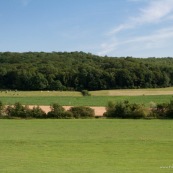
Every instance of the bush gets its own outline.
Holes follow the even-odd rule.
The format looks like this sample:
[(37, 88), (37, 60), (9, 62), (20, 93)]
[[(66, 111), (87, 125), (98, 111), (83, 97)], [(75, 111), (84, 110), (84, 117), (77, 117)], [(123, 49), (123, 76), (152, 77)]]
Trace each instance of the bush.
[(113, 117), (115, 107), (115, 103), (111, 101), (109, 101), (107, 107), (106, 106), (106, 111), (103, 115), (103, 116), (108, 117)]
[(46, 118), (47, 117), (45, 112), (38, 106), (37, 107), (33, 107), (33, 109), (31, 111), (31, 117), (34, 118)]
[(74, 118), (91, 118), (95, 116), (94, 110), (91, 108), (89, 107), (79, 106), (77, 107), (71, 107), (69, 110), (69, 112), (71, 112)]
[(151, 109), (151, 116), (157, 118), (161, 119), (165, 119), (167, 118), (172, 119), (173, 117), (173, 100), (169, 100), (171, 101), (168, 103), (164, 103), (158, 104), (154, 107)]
[(138, 119), (142, 118), (146, 118), (148, 114), (146, 108), (145, 110), (144, 106), (136, 104), (132, 104), (130, 110), (131, 110), (130, 117), (128, 118)]
[(5, 112), (5, 107), (1, 101), (0, 102), (0, 117), (4, 117), (6, 115)]
[(129, 117), (129, 112), (130, 112), (128, 104), (130, 103), (127, 101), (123, 101), (125, 102), (119, 102), (115, 104), (114, 104), (110, 102), (109, 103), (107, 108), (105, 109), (107, 110), (105, 114), (103, 114), (107, 117), (112, 118), (125, 118)]
[(27, 118), (31, 116), (31, 110), (27, 107), (29, 106), (24, 106), (20, 103), (18, 102), (13, 105), (15, 106), (9, 106), (6, 108), (6, 112), (9, 117), (14, 117)]
[(47, 117), (50, 118), (64, 118), (64, 119), (68, 118), (72, 118), (72, 114), (66, 112), (64, 108), (58, 104), (54, 103), (56, 104), (52, 104), (54, 105), (50, 106), (51, 110), (52, 111), (48, 112)]
[(107, 110), (105, 114), (103, 115), (109, 118), (135, 118), (133, 119), (141, 118), (145, 118), (146, 116), (146, 112), (145, 108), (141, 105), (135, 104), (131, 104), (127, 101), (123, 101), (125, 102), (121, 102), (114, 104), (111, 102), (108, 103), (108, 107), (105, 109)]
[(163, 103), (159, 104), (157, 104), (156, 107), (151, 109), (151, 117), (156, 118), (163, 119), (167, 117), (168, 105), (169, 104)]
[(65, 111), (62, 115), (64, 115), (60, 118), (65, 119), (70, 119), (74, 118), (73, 115), (73, 113), (69, 111)]
[(83, 96), (90, 96), (90, 94), (88, 90), (82, 90), (81, 92)]
[(166, 115), (167, 118), (171, 118), (172, 120), (173, 116), (173, 100), (170, 100), (170, 103), (168, 105)]

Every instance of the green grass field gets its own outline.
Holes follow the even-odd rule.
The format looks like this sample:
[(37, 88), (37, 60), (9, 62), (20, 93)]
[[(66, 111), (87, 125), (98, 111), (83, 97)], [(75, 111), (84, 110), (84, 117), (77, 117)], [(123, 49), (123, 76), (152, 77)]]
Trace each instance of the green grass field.
[(58, 103), (63, 106), (105, 106), (107, 105), (109, 101), (117, 102), (127, 100), (132, 103), (144, 104), (145, 106), (149, 106), (151, 102), (160, 103), (164, 103), (169, 102), (172, 97), (172, 95), (154, 95), (152, 96), (93, 96), (85, 97), (65, 96), (20, 96), (1, 96), (0, 99), (3, 103), (7, 105), (10, 104), (14, 104), (15, 102), (19, 102), (25, 105), (49, 105), (53, 103)]
[(0, 172), (3, 173), (71, 173), (150, 173), (168, 173), (173, 171), (173, 157), (172, 153), (173, 139), (173, 121), (163, 120), (119, 120), (97, 119), (91, 120), (0, 120)]
[(68, 91), (62, 91), (64, 92), (56, 91), (16, 91), (18, 92), (12, 91), (1, 91), (0, 94), (0, 101), (1, 101), (5, 104), (14, 104), (15, 102), (19, 102), (26, 105), (49, 105), (53, 103), (58, 103), (63, 106), (106, 106), (109, 101), (117, 102), (127, 100), (129, 100), (129, 102), (134, 103), (144, 104), (145, 106), (149, 106), (151, 101), (152, 102), (159, 103), (164, 103), (169, 102), (173, 95), (173, 88), (171, 87), (169, 88), (152, 89), (148, 89), (118, 90), (113, 90), (95, 91), (91, 91), (91, 96), (89, 97), (82, 97), (81, 93), (80, 92)]

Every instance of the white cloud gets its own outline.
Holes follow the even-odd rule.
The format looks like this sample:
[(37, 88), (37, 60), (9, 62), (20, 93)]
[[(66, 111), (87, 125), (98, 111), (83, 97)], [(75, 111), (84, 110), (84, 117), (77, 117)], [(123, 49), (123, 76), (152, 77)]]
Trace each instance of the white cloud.
[(121, 43), (122, 44), (137, 43), (142, 43), (146, 42), (151, 44), (152, 43), (156, 43), (160, 41), (164, 41), (168, 39), (172, 39), (173, 37), (173, 27), (171, 28), (167, 28), (161, 29), (152, 34), (149, 35), (136, 37), (132, 39), (130, 39)]
[(104, 55), (108, 53), (110, 53), (117, 50), (121, 49), (121, 47), (125, 47), (126, 49), (128, 48), (129, 50), (132, 49), (135, 51), (135, 49), (137, 50), (141, 49), (143, 50), (156, 48), (160, 48), (165, 46), (167, 42), (171, 41), (173, 38), (173, 27), (169, 27), (171, 28), (165, 28), (158, 30), (153, 33), (149, 35), (139, 36), (132, 38), (130, 38), (124, 41), (118, 41), (118, 40), (103, 44), (102, 45), (102, 51), (101, 51), (97, 54), (102, 55)]
[[(126, 53), (131, 52), (130, 55), (132, 54), (136, 54), (138, 51), (139, 53), (138, 57), (139, 56), (145, 56), (140, 54), (140, 52), (144, 52), (142, 53), (149, 56), (168, 56), (168, 53), (170, 57), (171, 56), (170, 52), (165, 52), (164, 50), (169, 49), (172, 47), (173, 31), (173, 27), (171, 28), (167, 28), (161, 29), (149, 35), (146, 35), (137, 37), (121, 42), (116, 49), (120, 49), (121, 47), (125, 47)], [(149, 55), (150, 53), (148, 52), (155, 52), (155, 54)], [(159, 52), (160, 53), (156, 55), (157, 52)], [(163, 50), (164, 51), (162, 52), (159, 50)]]
[(116, 27), (110, 31), (107, 35), (113, 35), (121, 31), (134, 28), (134, 25), (129, 23), (130, 24), (126, 23), (128, 24), (122, 24), (117, 27)]
[(112, 40), (107, 43), (105, 43), (101, 44), (101, 49), (102, 49), (99, 53), (98, 51), (98, 55), (105, 55), (110, 52), (115, 51), (116, 47), (120, 46), (119, 45), (119, 44), (116, 40)]
[[(98, 53), (104, 55), (112, 52), (118, 49), (118, 47), (124, 45), (137, 44), (143, 43), (144, 45), (143, 49), (144, 48), (150, 49), (151, 48), (163, 46), (164, 41), (173, 38), (173, 29), (172, 27), (159, 30), (155, 31), (152, 31), (152, 34), (148, 35), (131, 37), (132, 38), (126, 38), (126, 40), (121, 39), (123, 38), (119, 38), (121, 36), (120, 32), (124, 31), (133, 30), (138, 31), (137, 29), (141, 27), (146, 26), (145, 27), (164, 22), (168, 20), (173, 20), (173, 0), (147, 0), (148, 4), (145, 8), (141, 8), (137, 16), (135, 17), (130, 17), (126, 23), (123, 23), (109, 31), (107, 35), (108, 36), (107, 41), (101, 44), (101, 51)], [(117, 38), (117, 33), (118, 35), (119, 40), (116, 39), (112, 41), (113, 38)], [(133, 0), (127, 0), (130, 1), (135, 1)]]
[(133, 18), (132, 21), (134, 21), (135, 24), (142, 24), (155, 22), (159, 22), (161, 20), (173, 11), (173, 0), (159, 0), (157, 1), (151, 1), (148, 7), (143, 9), (141, 9), (141, 13), (139, 17)]
[(121, 31), (134, 28), (140, 25), (141, 25), (149, 23), (154, 23), (159, 22), (165, 18), (163, 17), (168, 17), (168, 18), (170, 17), (166, 15), (170, 14), (173, 10), (173, 0), (156, 0), (158, 1), (152, 0), (154, 1), (149, 1), (149, 5), (145, 8), (141, 8), (140, 11), (140, 15), (139, 13), (137, 17), (130, 17), (128, 22), (120, 25), (116, 27), (109, 32), (109, 34), (115, 34)]

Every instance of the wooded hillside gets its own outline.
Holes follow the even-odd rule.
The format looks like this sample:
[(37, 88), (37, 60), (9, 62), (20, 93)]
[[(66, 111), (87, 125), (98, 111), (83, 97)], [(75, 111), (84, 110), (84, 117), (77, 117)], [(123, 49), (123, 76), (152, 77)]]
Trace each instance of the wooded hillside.
[(97, 90), (108, 89), (131, 88), (147, 88), (164, 87), (173, 86), (173, 58), (152, 58), (112, 57), (100, 57), (89, 53), (79, 52), (54, 52), (50, 53), (40, 52), (33, 52), (19, 53), (5, 52), (0, 54), (0, 89), (34, 90)]

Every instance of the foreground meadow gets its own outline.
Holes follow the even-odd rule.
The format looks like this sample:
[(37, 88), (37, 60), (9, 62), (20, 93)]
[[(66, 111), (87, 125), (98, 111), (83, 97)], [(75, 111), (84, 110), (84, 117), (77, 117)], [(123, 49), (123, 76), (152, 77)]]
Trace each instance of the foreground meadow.
[(46, 172), (54, 173), (116, 173), (150, 173), (152, 172), (163, 173), (171, 172), (173, 168), (172, 162), (173, 158), (172, 152), (173, 140), (173, 121), (165, 120), (115, 120), (94, 119), (90, 120), (0, 120), (0, 173), (48, 173)]

